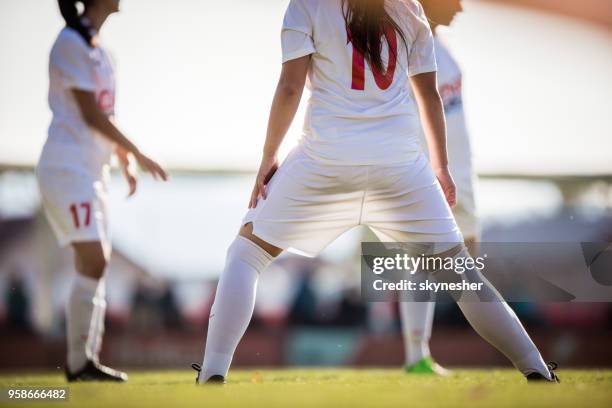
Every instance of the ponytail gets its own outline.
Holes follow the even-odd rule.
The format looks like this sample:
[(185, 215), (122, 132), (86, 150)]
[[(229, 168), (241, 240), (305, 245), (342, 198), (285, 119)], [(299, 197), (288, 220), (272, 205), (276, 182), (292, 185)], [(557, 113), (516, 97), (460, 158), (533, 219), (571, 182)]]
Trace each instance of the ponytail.
[(59, 7), (61, 14), (65, 21), (67, 26), (77, 31), (83, 38), (90, 47), (93, 47), (93, 36), (90, 27), (83, 23), (82, 19), (78, 12), (77, 3), (83, 3), (87, 7), (92, 0), (58, 0)]
[(349, 35), (349, 39), (352, 43), (353, 47), (362, 54), (373, 69), (383, 72), (382, 49), (382, 41), (383, 36), (389, 41), (386, 34), (386, 30), (390, 28), (398, 33), (405, 47), (407, 47), (407, 42), (404, 33), (400, 27), (387, 12), (385, 8), (385, 0), (342, 0), (342, 5), (344, 17)]

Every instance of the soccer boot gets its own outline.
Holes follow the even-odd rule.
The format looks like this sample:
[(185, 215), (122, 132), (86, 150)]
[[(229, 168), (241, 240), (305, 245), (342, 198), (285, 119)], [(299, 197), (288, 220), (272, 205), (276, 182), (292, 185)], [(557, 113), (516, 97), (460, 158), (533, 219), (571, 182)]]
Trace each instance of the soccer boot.
[[(222, 385), (226, 383), (225, 377), (224, 377), (220, 375), (213, 375), (204, 383), (207, 384), (213, 384)], [(197, 386), (199, 383), (199, 379), (202, 369), (200, 365), (195, 363), (190, 366), (199, 374), (197, 374), (195, 382)]]
[(73, 373), (66, 368), (65, 374), (68, 382), (124, 382), (128, 381), (128, 376), (126, 373), (115, 370), (93, 361), (88, 360), (84, 367), (78, 371)]
[(530, 373), (526, 377), (527, 381), (535, 383), (540, 382), (545, 382), (560, 383), (559, 377), (555, 374), (554, 370), (558, 369), (558, 364), (555, 362), (548, 362), (547, 365), (551, 378), (549, 379), (537, 372)]
[(430, 357), (424, 357), (416, 363), (412, 365), (405, 365), (403, 370), (407, 373), (412, 374), (423, 374), (427, 375), (432, 374), (443, 376), (447, 376), (452, 373), (438, 364)]

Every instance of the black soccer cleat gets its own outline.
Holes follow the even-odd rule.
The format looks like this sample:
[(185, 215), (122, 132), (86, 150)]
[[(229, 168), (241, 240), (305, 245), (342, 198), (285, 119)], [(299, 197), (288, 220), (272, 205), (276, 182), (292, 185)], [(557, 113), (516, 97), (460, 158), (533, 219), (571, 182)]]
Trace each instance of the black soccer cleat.
[(204, 383), (207, 384), (212, 384), (221, 385), (226, 384), (226, 382), (225, 377), (224, 377), (220, 375), (213, 375)]
[(128, 382), (128, 376), (126, 373), (112, 369), (94, 361), (88, 360), (85, 366), (80, 370), (72, 374), (67, 367), (65, 373), (68, 382)]
[[(220, 375), (213, 375), (203, 384), (217, 385), (221, 385), (226, 384), (226, 382), (225, 377), (224, 377)], [(199, 379), (202, 369), (200, 365), (195, 363), (190, 366), (195, 370), (199, 373), (197, 374), (195, 382), (197, 386), (199, 383)]]
[(558, 369), (558, 364), (555, 362), (548, 362), (547, 365), (551, 378), (549, 379), (541, 374), (537, 372), (533, 372), (526, 376), (527, 381), (535, 383), (540, 382), (545, 382), (560, 383), (559, 377), (555, 374), (554, 370)]

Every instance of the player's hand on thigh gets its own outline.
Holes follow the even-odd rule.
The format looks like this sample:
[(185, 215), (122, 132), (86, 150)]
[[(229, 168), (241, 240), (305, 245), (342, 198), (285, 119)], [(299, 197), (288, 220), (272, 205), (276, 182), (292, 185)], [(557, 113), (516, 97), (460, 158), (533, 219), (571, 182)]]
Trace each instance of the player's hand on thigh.
[(75, 254), (76, 268), (79, 274), (97, 280), (102, 278), (104, 274), (108, 261), (108, 254), (105, 253), (102, 243), (98, 241), (92, 241), (88, 242), (76, 242), (72, 244)]
[(436, 176), (441, 186), (448, 204), (452, 209), (456, 204), (456, 187), (453, 179), (447, 167), (435, 169)]
[(267, 197), (267, 185), (277, 170), (279, 166), (278, 160), (276, 156), (272, 157), (265, 157), (264, 155), (259, 169), (249, 203), (249, 208), (256, 208), (259, 197), (266, 199)]

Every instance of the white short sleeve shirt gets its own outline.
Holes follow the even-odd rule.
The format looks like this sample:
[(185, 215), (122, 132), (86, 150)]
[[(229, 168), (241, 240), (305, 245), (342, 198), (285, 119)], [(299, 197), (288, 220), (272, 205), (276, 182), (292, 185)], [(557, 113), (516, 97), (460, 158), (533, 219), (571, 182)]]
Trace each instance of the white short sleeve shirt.
[(76, 30), (64, 28), (58, 36), (50, 54), (49, 67), (49, 91), (48, 100), (53, 116), (48, 132), (48, 137), (38, 166), (49, 166), (78, 167), (97, 173), (110, 161), (113, 147), (110, 141), (86, 124), (74, 97), (73, 90), (80, 90), (94, 93), (100, 109), (110, 117), (115, 113), (115, 80), (113, 63), (109, 54), (103, 46), (90, 47)]
[(355, 165), (400, 163), (411, 160), (419, 149), (420, 124), (416, 104), (410, 90), (409, 76), (436, 71), (434, 40), (422, 7), (416, 0), (387, 0), (386, 7), (389, 14), (402, 29), (407, 44), (402, 43), (401, 35), (390, 29), (386, 29), (383, 53), (384, 72), (373, 70), (351, 43), (342, 10), (342, 0), (291, 0), (284, 18), (281, 37), (283, 56), (283, 63), (308, 55), (313, 55), (307, 85), (311, 93), (304, 125), (301, 143), (309, 156), (331, 164)]

